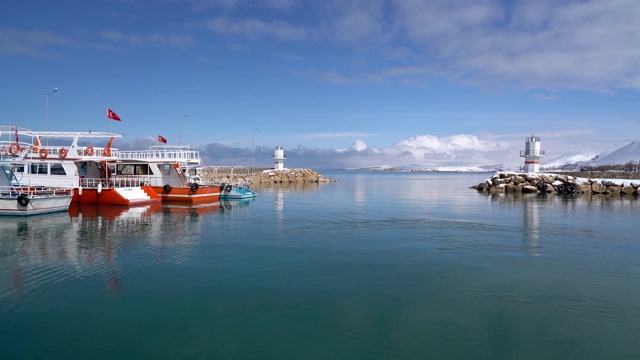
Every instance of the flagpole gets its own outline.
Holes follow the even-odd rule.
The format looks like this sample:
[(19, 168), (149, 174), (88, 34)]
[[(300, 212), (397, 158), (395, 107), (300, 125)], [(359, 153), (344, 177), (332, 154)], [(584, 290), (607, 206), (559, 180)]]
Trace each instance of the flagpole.
[[(107, 116), (107, 117), (106, 120), (106, 131), (108, 134), (108, 127), (109, 117)], [(109, 112), (108, 108), (109, 110), (109, 108), (107, 107), (107, 115), (110, 113)]]

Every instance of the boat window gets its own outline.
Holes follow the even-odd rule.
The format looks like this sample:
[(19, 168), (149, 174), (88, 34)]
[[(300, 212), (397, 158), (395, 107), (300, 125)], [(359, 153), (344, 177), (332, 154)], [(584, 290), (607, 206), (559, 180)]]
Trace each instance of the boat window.
[(117, 175), (149, 175), (149, 166), (146, 164), (119, 164), (117, 167)]
[(163, 164), (161, 170), (163, 175), (170, 175), (170, 173), (172, 165), (170, 164)]
[(19, 165), (14, 165), (13, 169), (15, 173), (16, 172), (20, 172), (23, 173), (24, 171), (24, 165), (22, 164), (17, 164)]
[(51, 164), (50, 173), (52, 175), (66, 175), (66, 172), (62, 164), (60, 163), (53, 163)]
[(139, 175), (148, 175), (149, 173), (149, 168), (148, 164), (139, 164), (141, 165), (137, 165), (137, 170), (136, 174)]
[(33, 174), (47, 174), (47, 164), (45, 163), (32, 163), (30, 166), (30, 173)]
[(119, 175), (132, 175), (134, 174), (134, 170), (133, 165), (125, 164), (121, 164), (117, 166), (117, 172), (115, 172)]

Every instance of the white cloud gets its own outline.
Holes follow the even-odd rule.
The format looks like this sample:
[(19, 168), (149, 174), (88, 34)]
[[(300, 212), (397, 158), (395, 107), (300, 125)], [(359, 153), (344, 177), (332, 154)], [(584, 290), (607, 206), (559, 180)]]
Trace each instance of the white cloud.
[(129, 46), (140, 47), (148, 47), (171, 48), (181, 50), (185, 50), (191, 48), (195, 45), (195, 41), (190, 35), (172, 34), (174, 33), (164, 34), (159, 33), (142, 35), (136, 34), (127, 34), (114, 30), (105, 30), (100, 33), (100, 35), (103, 39), (115, 44), (125, 44)]
[[(395, 0), (388, 2), (333, 2), (323, 14), (322, 31), (330, 39), (337, 40), (361, 53), (363, 49), (368, 49), (368, 63), (376, 66), (363, 67), (360, 62), (355, 73), (328, 69), (307, 72), (311, 74), (339, 74), (339, 83), (350, 83), (374, 80), (383, 80), (422, 83), (433, 77), (445, 77), (462, 83), (485, 87), (517, 86), (527, 88), (554, 90), (584, 89), (604, 92), (621, 89), (640, 89), (640, 28), (637, 24), (640, 13), (640, 2), (635, 0), (535, 1), (516, 1), (506, 6), (504, 2), (495, 0), (480, 0), (472, 2), (460, 0)], [(330, 82), (337, 82), (334, 77), (319, 77)], [(374, 58), (372, 52), (382, 57)]]
[(422, 45), (425, 51), (433, 56), (450, 75), (457, 70), (467, 81), (485, 84), (514, 82), (529, 88), (573, 89), (580, 88), (599, 90), (630, 88), (640, 89), (640, 70), (637, 65), (640, 61), (640, 29), (637, 25), (637, 20), (640, 15), (640, 3), (632, 0), (548, 2), (516, 2), (514, 9), (507, 9), (502, 2), (487, 0), (476, 1), (471, 5), (465, 1), (417, 1), (404, 0), (395, 2), (398, 25), (412, 42)]
[(48, 31), (34, 30), (26, 30), (4, 27), (0, 27), (0, 54), (11, 54), (35, 56), (41, 57), (52, 55), (51, 51), (56, 51), (60, 48), (70, 48), (79, 47), (81, 44), (76, 41), (66, 37), (58, 36)]
[(388, 32), (384, 30), (387, 25), (384, 20), (384, 2), (380, 0), (359, 0), (361, 1), (337, 2), (329, 3), (326, 12), (322, 26), (327, 36), (338, 41), (356, 44), (364, 40), (369, 41), (379, 42), (386, 38)]
[(296, 26), (283, 21), (266, 22), (259, 19), (254, 18), (238, 20), (234, 21), (225, 17), (215, 17), (205, 22), (204, 26), (212, 32), (219, 34), (237, 35), (254, 39), (259, 39), (265, 37), (271, 37), (283, 40), (301, 40), (307, 38), (307, 30), (302, 26)]
[(504, 144), (479, 139), (476, 135), (472, 135), (458, 134), (439, 138), (433, 135), (419, 135), (396, 143), (386, 151), (393, 154), (404, 153), (411, 153), (417, 160), (426, 158), (431, 155), (444, 155), (454, 160), (466, 151), (485, 152), (496, 151), (503, 148)]
[(361, 140), (356, 140), (349, 148), (349, 150), (353, 150), (359, 152), (365, 151), (366, 150), (368, 146)]

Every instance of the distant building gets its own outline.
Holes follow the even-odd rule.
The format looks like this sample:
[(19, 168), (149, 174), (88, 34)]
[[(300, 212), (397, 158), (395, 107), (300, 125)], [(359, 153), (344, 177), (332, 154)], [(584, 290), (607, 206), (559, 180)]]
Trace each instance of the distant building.
[(284, 168), (284, 161), (286, 158), (284, 155), (284, 150), (282, 146), (279, 145), (275, 148), (274, 157), (275, 164), (274, 169), (277, 170), (283, 170)]
[(524, 167), (524, 171), (527, 172), (534, 173), (539, 171), (540, 162), (540, 158), (545, 156), (545, 151), (540, 149), (540, 137), (534, 136), (529, 137), (526, 137), (525, 150), (520, 151), (520, 157), (524, 157), (525, 163)]

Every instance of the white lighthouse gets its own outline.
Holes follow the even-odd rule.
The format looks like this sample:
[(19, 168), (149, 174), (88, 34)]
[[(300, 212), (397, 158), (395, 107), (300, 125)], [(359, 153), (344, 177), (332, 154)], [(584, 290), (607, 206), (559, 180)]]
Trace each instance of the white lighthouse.
[(520, 152), (520, 157), (524, 157), (525, 159), (524, 171), (534, 173), (539, 171), (540, 158), (545, 156), (544, 150), (540, 150), (540, 137), (535, 136), (526, 137), (525, 150)]
[(286, 158), (284, 155), (284, 151), (282, 146), (278, 146), (275, 148), (274, 157), (275, 164), (274, 169), (277, 170), (283, 170), (284, 168), (284, 161)]

